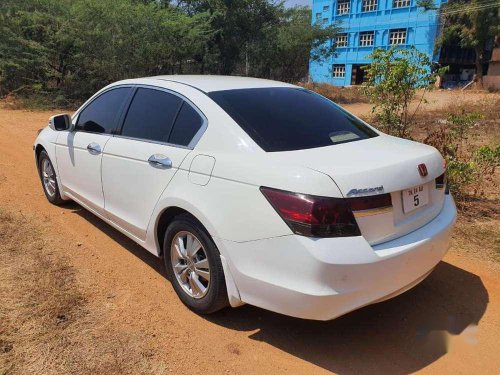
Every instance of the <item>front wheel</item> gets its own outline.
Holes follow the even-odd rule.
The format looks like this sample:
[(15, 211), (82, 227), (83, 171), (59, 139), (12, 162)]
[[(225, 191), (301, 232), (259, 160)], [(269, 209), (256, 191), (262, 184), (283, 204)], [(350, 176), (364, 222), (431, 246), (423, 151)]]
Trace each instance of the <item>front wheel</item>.
[(176, 217), (166, 230), (163, 251), (165, 264), (168, 275), (177, 294), (183, 303), (194, 312), (201, 314), (209, 314), (228, 306), (228, 300), (224, 274), (219, 252), (212, 240), (201, 224), (189, 215), (182, 214)]
[(38, 158), (38, 169), (44, 192), (46, 196), (50, 203), (57, 205), (62, 205), (65, 201), (61, 198), (59, 188), (57, 182), (57, 178), (55, 170), (47, 153), (44, 149), (40, 154)]

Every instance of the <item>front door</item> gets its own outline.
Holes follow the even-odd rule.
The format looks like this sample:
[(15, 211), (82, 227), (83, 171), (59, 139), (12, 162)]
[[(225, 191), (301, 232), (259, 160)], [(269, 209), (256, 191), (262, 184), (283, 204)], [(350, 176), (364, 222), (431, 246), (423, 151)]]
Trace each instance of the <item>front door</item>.
[(104, 209), (104, 199), (101, 180), (101, 171), (102, 153), (116, 126), (116, 122), (131, 89), (130, 87), (121, 87), (106, 91), (93, 100), (77, 114), (75, 129), (70, 132), (61, 132), (58, 137), (56, 145), (56, 154), (58, 170), (62, 185), (63, 191), (93, 211), (102, 214)]
[(366, 65), (354, 65), (352, 66), (351, 85), (360, 85), (364, 83), (366, 79), (366, 68), (365, 70)]

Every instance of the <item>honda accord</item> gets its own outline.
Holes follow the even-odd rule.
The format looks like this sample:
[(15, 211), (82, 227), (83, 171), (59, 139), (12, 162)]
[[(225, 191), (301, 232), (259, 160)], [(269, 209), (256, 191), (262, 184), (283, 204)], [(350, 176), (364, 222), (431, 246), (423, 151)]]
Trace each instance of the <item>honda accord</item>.
[(445, 255), (456, 216), (454, 201), (446, 188), (444, 159), (433, 147), (384, 134), (326, 98), (298, 86), (262, 79), (214, 76), (158, 76), (116, 82), (99, 91), (71, 116), (65, 114), (53, 116), (34, 142), (34, 152), (43, 190), (48, 200), (56, 205), (73, 200), (163, 260), (171, 283), (182, 302), (198, 314), (212, 313), (229, 305), (235, 307), (246, 303), (284, 314), (307, 319), (329, 320), (363, 306), (393, 297), (413, 287), (427, 276)]

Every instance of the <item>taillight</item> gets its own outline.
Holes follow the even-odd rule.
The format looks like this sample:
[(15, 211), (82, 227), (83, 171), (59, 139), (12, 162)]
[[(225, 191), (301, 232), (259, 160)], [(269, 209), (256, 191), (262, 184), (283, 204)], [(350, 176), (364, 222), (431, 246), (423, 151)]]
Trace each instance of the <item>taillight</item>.
[(296, 234), (312, 237), (336, 237), (359, 236), (361, 235), (359, 228), (353, 214), (353, 210), (358, 211), (374, 209), (389, 206), (391, 206), (391, 201), (390, 194), (384, 194), (375, 196), (355, 198), (339, 198), (323, 197), (294, 193), (265, 187), (261, 187), (261, 191), (270, 203), (291, 229)]
[(446, 184), (446, 175), (444, 172), (442, 175), (438, 176), (435, 180), (435, 185), (436, 189), (441, 189), (445, 188)]

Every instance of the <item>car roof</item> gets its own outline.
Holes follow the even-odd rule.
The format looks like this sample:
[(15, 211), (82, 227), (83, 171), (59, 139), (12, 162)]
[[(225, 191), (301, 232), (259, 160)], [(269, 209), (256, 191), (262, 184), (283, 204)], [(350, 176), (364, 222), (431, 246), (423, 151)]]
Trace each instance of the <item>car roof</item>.
[(203, 75), (164, 75), (160, 76), (147, 77), (131, 80), (127, 80), (127, 82), (135, 81), (135, 83), (142, 84), (151, 83), (151, 80), (176, 82), (193, 87), (206, 93), (216, 91), (241, 89), (250, 88), (281, 87), (297, 87), (293, 85), (281, 82), (270, 80), (249, 77), (233, 76)]

